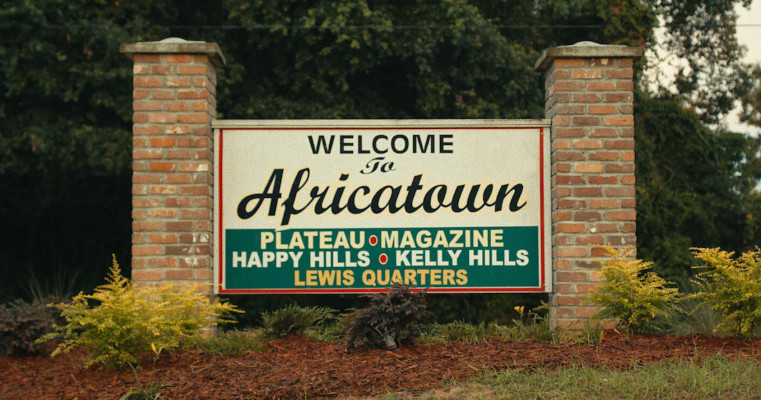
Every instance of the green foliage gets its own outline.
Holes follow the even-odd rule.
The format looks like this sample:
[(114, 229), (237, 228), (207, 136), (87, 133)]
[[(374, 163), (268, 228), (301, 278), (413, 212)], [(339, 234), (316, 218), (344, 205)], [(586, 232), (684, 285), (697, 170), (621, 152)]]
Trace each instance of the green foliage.
[(170, 351), (179, 347), (199, 332), (203, 327), (215, 322), (219, 324), (234, 322), (229, 316), (238, 309), (217, 300), (211, 305), (198, 286), (163, 285), (156, 287), (135, 287), (124, 277), (114, 256), (112, 266), (104, 284), (97, 287), (94, 293), (89, 295), (82, 293), (75, 296), (70, 304), (62, 303), (57, 305), (66, 321), (65, 325), (55, 327), (56, 331), (40, 338), (40, 343), (52, 339), (62, 339), (61, 343), (52, 354), (54, 356), (77, 347), (86, 348), (90, 353), (85, 366), (96, 364), (109, 367), (122, 367), (139, 363), (138, 357), (152, 349), (157, 356), (164, 350)]
[(759, 217), (761, 210), (758, 194), (753, 192), (761, 172), (761, 160), (758, 155), (759, 141), (741, 134), (714, 132), (703, 126), (695, 113), (685, 110), (675, 101), (656, 100), (638, 92), (635, 113), (636, 144), (637, 254), (641, 259), (654, 261), (656, 271), (666, 279), (687, 281), (695, 260), (688, 249), (693, 246), (703, 247), (716, 246), (735, 251), (747, 249), (761, 240)]
[(735, 258), (733, 252), (722, 251), (718, 248), (709, 249), (701, 248), (693, 249), (697, 258), (705, 264), (696, 268), (701, 269), (694, 282), (702, 289), (690, 297), (701, 300), (703, 304), (720, 313), (722, 320), (716, 329), (727, 328), (742, 336), (749, 337), (753, 335), (756, 328), (761, 326), (761, 250), (757, 246), (755, 251), (748, 251)]
[(649, 323), (657, 316), (668, 316), (671, 309), (679, 297), (677, 288), (665, 287), (669, 283), (653, 272), (645, 272), (652, 267), (652, 263), (630, 258), (630, 252), (619, 252), (612, 248), (607, 248), (610, 256), (608, 260), (601, 262), (601, 270), (604, 280), (595, 291), (589, 294), (588, 300), (601, 308), (595, 316), (597, 318), (610, 318), (618, 320), (622, 327), (633, 332), (642, 332), (651, 327)]
[(126, 393), (122, 396), (121, 396), (119, 400), (159, 400), (163, 398), (160, 392), (160, 390), (164, 388), (164, 384), (150, 381), (142, 386), (135, 387), (131, 389)]
[(364, 348), (395, 348), (397, 344), (410, 344), (421, 334), (424, 328), (428, 325), (432, 315), (426, 308), (425, 291), (412, 292), (409, 286), (397, 283), (386, 291), (369, 296), (370, 303), (367, 307), (354, 311), (349, 317), (347, 337), (347, 351), (352, 351)]
[(259, 330), (244, 330), (242, 331), (234, 330), (221, 333), (215, 336), (211, 335), (197, 335), (189, 338), (185, 347), (195, 349), (200, 353), (219, 355), (241, 355), (252, 352), (263, 352), (267, 350), (267, 337), (263, 331)]
[(264, 330), (267, 336), (278, 338), (290, 335), (303, 335), (306, 329), (318, 326), (334, 317), (335, 310), (324, 307), (302, 307), (295, 304), (291, 304), (283, 308), (270, 312), (263, 312), (262, 315)]
[(48, 346), (35, 342), (40, 336), (52, 332), (55, 324), (63, 322), (59, 312), (47, 305), (61, 299), (53, 297), (49, 297), (29, 302), (19, 299), (7, 304), (0, 305), (0, 354), (16, 355), (39, 354), (48, 350)]

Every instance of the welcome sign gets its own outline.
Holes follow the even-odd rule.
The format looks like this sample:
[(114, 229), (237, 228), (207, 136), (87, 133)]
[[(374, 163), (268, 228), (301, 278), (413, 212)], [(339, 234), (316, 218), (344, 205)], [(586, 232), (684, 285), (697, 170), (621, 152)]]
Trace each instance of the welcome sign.
[(215, 213), (215, 292), (220, 294), (317, 293), (367, 293), (380, 291), (397, 282), (434, 292), (549, 292), (550, 285), (549, 158), (549, 122), (544, 120), (403, 120), (319, 121), (215, 121)]

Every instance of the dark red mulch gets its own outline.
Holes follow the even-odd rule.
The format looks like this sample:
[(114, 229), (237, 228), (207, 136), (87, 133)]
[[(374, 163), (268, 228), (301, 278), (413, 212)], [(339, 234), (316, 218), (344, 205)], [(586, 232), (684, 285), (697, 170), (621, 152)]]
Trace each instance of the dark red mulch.
[[(154, 365), (148, 361), (138, 373), (140, 382), (164, 382), (162, 393), (166, 399), (330, 398), (350, 396), (368, 396), (403, 390), (418, 391), (440, 387), (444, 381), (461, 380), (490, 370), (550, 368), (569, 366), (603, 366), (615, 369), (623, 369), (664, 360), (678, 360), (720, 353), (732, 359), (740, 358), (761, 361), (761, 339), (747, 340), (701, 336), (678, 337), (647, 335), (625, 336), (612, 331), (606, 333), (605, 340), (598, 346), (567, 344), (508, 343), (494, 341), (476, 344), (421, 345), (390, 352), (377, 350), (348, 354), (341, 344), (313, 342), (303, 338), (293, 337), (270, 342), (270, 352), (235, 357), (202, 355), (190, 352), (165, 356)], [(80, 368), (79, 355), (71, 354), (52, 359), (48, 357), (0, 357), (0, 398), (31, 400), (58, 399), (117, 399), (131, 388), (139, 385), (132, 372)]]

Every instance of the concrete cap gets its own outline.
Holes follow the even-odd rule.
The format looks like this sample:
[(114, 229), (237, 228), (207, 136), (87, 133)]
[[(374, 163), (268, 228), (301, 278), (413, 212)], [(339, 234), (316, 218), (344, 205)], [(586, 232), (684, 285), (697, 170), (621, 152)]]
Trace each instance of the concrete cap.
[(639, 58), (644, 53), (644, 48), (640, 46), (636, 47), (621, 45), (602, 45), (594, 42), (584, 41), (572, 45), (560, 46), (548, 49), (544, 51), (536, 62), (534, 68), (539, 71), (543, 71), (549, 68), (555, 59), (565, 58)]
[(127, 43), (121, 44), (119, 51), (132, 60), (133, 54), (203, 54), (207, 55), (213, 64), (218, 67), (226, 66), (226, 60), (217, 43), (213, 43), (200, 41), (188, 41), (181, 38), (172, 37), (159, 41), (149, 42)]

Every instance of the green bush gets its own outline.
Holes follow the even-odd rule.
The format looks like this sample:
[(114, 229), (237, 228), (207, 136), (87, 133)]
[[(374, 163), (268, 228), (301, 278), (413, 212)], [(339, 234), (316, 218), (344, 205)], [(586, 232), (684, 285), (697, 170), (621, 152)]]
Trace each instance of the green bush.
[(263, 352), (267, 350), (267, 340), (263, 331), (259, 330), (234, 330), (218, 334), (217, 336), (205, 335), (192, 336), (185, 347), (196, 349), (200, 353), (219, 355), (241, 355), (249, 353)]
[(728, 329), (741, 336), (750, 337), (761, 324), (761, 250), (757, 247), (755, 251), (747, 251), (735, 259), (733, 252), (728, 252), (715, 248), (711, 249), (699, 248), (693, 248), (695, 256), (706, 264), (694, 268), (704, 270), (697, 275), (695, 283), (702, 289), (688, 298), (698, 299), (705, 305), (716, 311), (720, 314), (721, 321), (715, 329)]
[(138, 356), (151, 350), (158, 356), (164, 350), (172, 350), (179, 347), (211, 323), (221, 323), (235, 322), (229, 318), (233, 312), (239, 312), (235, 307), (217, 300), (212, 305), (197, 285), (163, 285), (156, 287), (134, 287), (127, 278), (123, 277), (115, 257), (105, 284), (97, 287), (94, 294), (86, 295), (82, 293), (75, 296), (70, 304), (62, 303), (57, 305), (66, 321), (65, 325), (55, 327), (56, 331), (41, 337), (40, 342), (52, 339), (63, 340), (52, 354), (54, 356), (80, 346), (91, 352), (84, 366), (95, 364), (108, 367), (121, 367), (138, 364)]
[(612, 248), (606, 248), (611, 256), (607, 261), (601, 262), (601, 270), (604, 280), (596, 290), (589, 294), (588, 300), (602, 308), (595, 314), (595, 318), (610, 318), (618, 320), (621, 327), (632, 332), (642, 332), (653, 327), (648, 324), (658, 316), (669, 317), (679, 297), (678, 289), (665, 286), (670, 284), (653, 272), (645, 272), (652, 267), (652, 263), (630, 258), (630, 252), (620, 253)]
[(38, 354), (47, 351), (48, 346), (34, 342), (40, 337), (53, 331), (55, 325), (63, 322), (59, 311), (46, 305), (50, 303), (59, 302), (59, 298), (50, 296), (41, 300), (36, 300), (29, 303), (21, 299), (16, 300), (7, 304), (0, 305), (0, 354), (19, 355)]
[(308, 328), (316, 327), (320, 325), (324, 322), (333, 318), (335, 314), (335, 310), (324, 307), (302, 307), (295, 304), (292, 304), (272, 312), (263, 312), (262, 315), (264, 330), (267, 336), (278, 338), (287, 336), (292, 334), (297, 335), (303, 335)]
[(347, 351), (352, 351), (364, 348), (382, 348), (389, 349), (396, 348), (397, 344), (411, 344), (421, 333), (423, 328), (428, 326), (432, 315), (426, 308), (425, 291), (412, 292), (409, 286), (401, 284), (396, 284), (387, 291), (368, 296), (370, 300), (368, 307), (356, 310), (348, 316)]

